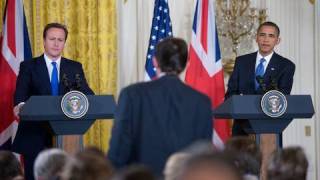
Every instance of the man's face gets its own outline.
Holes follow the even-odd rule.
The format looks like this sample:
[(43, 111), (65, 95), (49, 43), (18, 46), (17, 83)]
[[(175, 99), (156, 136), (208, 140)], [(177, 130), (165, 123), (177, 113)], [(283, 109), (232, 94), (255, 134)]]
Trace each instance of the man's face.
[(256, 39), (256, 41), (259, 47), (259, 51), (261, 55), (266, 56), (273, 52), (275, 46), (280, 43), (280, 39), (277, 32), (275, 27), (271, 26), (262, 26), (257, 34)]
[(44, 47), (45, 53), (50, 59), (55, 60), (60, 57), (64, 48), (65, 42), (65, 33), (63, 29), (57, 28), (51, 28), (47, 30), (46, 36), (44, 40)]

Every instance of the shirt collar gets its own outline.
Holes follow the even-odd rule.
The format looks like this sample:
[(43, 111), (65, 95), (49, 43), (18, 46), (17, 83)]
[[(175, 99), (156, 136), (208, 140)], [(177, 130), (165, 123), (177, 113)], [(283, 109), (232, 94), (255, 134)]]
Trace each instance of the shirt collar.
[(259, 64), (260, 63), (260, 59), (264, 58), (266, 60), (266, 64), (269, 64), (270, 61), (274, 53), (275, 52), (273, 52), (268, 55), (264, 57), (261, 55), (259, 51), (257, 53), (256, 64)]
[(56, 62), (57, 64), (57, 68), (59, 69), (61, 61), (61, 56), (56, 60), (54, 61), (51, 59), (44, 53), (44, 58), (47, 65), (47, 67), (51, 66), (52, 61), (53, 62)]

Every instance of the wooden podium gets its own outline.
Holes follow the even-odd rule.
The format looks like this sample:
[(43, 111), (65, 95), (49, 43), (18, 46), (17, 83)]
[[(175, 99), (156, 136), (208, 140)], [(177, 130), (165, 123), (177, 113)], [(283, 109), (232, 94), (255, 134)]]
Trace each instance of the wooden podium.
[(62, 111), (60, 103), (61, 103), (62, 96), (31, 96), (21, 110), (20, 115), (20, 120), (29, 122), (30, 123), (34, 122), (45, 121), (50, 128), (53, 135), (55, 136), (56, 146), (63, 149), (68, 152), (74, 152), (82, 148), (82, 137), (78, 135), (83, 135), (90, 127), (94, 123), (96, 119), (109, 119), (113, 118), (114, 113), (115, 109), (115, 103), (114, 99), (112, 95), (88, 95), (89, 106), (88, 111), (82, 118), (78, 119), (72, 119), (64, 115)]
[(276, 136), (284, 131), (284, 130), (290, 123), (295, 118), (311, 118), (314, 113), (314, 109), (310, 95), (286, 95), (287, 103), (287, 108), (285, 113), (279, 117), (275, 118), (270, 117), (264, 114), (261, 107), (260, 103), (263, 95), (234, 95), (218, 107), (214, 109), (213, 114), (215, 118), (228, 119), (243, 119), (248, 120), (250, 126), (244, 129), (248, 134), (256, 134), (257, 142), (259, 143), (262, 154), (262, 158), (261, 177), (260, 179), (265, 180), (266, 175), (265, 166), (268, 159), (271, 153), (280, 147), (280, 142), (282, 142), (282, 136)]

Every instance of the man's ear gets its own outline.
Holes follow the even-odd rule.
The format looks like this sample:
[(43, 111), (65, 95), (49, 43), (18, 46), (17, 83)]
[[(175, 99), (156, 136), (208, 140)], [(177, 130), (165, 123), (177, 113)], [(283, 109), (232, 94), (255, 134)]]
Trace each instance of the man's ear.
[(277, 45), (281, 42), (281, 38), (279, 36), (277, 43)]
[(156, 57), (153, 57), (152, 59), (153, 65), (157, 70), (159, 67), (158, 61), (157, 61)]

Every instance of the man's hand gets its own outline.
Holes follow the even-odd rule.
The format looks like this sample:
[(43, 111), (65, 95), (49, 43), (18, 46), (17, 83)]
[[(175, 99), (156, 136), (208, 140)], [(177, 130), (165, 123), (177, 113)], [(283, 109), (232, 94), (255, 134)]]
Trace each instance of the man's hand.
[(20, 103), (14, 107), (13, 112), (14, 110), (14, 115), (17, 117), (19, 117), (19, 115), (21, 107), (26, 103), (22, 102)]

